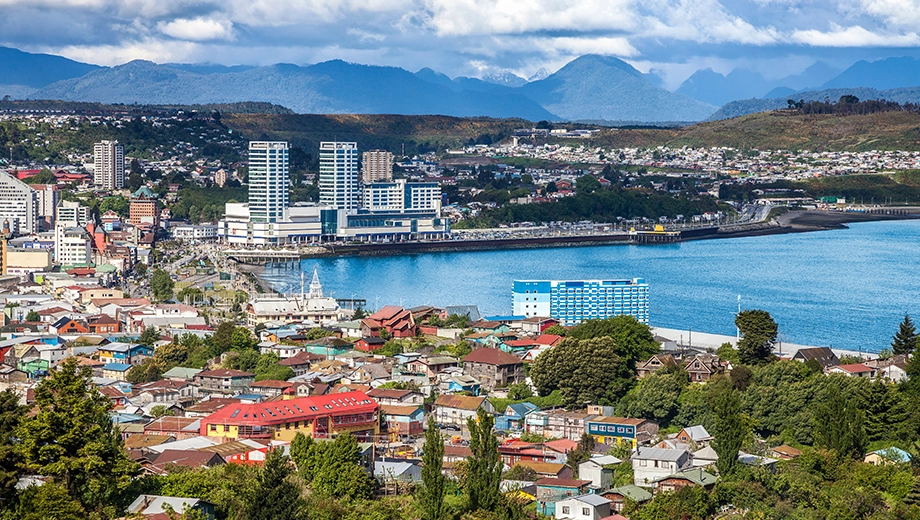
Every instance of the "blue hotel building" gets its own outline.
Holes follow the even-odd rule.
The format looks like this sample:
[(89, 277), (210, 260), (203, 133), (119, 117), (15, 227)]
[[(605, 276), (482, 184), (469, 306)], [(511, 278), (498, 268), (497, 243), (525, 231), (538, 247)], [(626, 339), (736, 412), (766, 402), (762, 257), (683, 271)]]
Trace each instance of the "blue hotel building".
[(621, 314), (633, 315), (640, 323), (649, 324), (648, 284), (641, 277), (630, 280), (593, 280), (571, 281), (547, 280), (514, 280), (512, 293), (513, 307), (512, 313), (517, 316), (534, 317), (551, 317), (558, 320), (564, 325), (574, 325), (588, 319), (603, 319)]

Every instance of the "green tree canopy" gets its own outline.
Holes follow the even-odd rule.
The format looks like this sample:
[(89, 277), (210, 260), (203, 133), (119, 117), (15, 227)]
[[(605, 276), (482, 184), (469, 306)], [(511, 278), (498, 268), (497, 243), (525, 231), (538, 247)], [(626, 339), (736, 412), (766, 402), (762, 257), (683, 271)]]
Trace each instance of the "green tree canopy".
[(772, 350), (778, 334), (778, 327), (776, 323), (767, 311), (759, 310), (746, 310), (739, 313), (735, 318), (735, 322), (741, 334), (741, 339), (738, 344), (739, 360), (745, 364), (754, 365), (766, 363), (772, 357)]
[(160, 301), (170, 300), (173, 296), (174, 282), (168, 273), (161, 269), (155, 269), (151, 277), (150, 285), (154, 298)]
[(422, 513), (422, 520), (441, 520), (444, 516), (445, 509), (444, 498), (446, 494), (447, 479), (442, 472), (444, 448), (444, 440), (435, 423), (433, 415), (429, 416), (427, 429), (425, 433), (425, 443), (423, 447), (422, 472), (422, 486), (418, 493), (418, 500)]
[(905, 315), (899, 326), (899, 329), (893, 338), (891, 345), (892, 353), (896, 355), (907, 354), (911, 354), (917, 346), (918, 336), (916, 329), (909, 315)]
[(467, 425), (470, 432), (470, 444), (471, 456), (467, 457), (468, 473), (465, 490), (469, 497), (470, 510), (475, 510), (492, 511), (498, 508), (502, 500), (500, 488), (501, 476), (503, 464), (498, 452), (499, 443), (493, 431), (494, 423), (494, 417), (480, 408), (475, 418), (471, 417), (467, 420)]
[(814, 436), (816, 445), (834, 451), (842, 457), (859, 459), (863, 457), (868, 440), (865, 428), (865, 415), (855, 396), (850, 396), (838, 381), (834, 381), (826, 387), (823, 399), (816, 405), (814, 420)]
[(284, 454), (284, 450), (279, 446), (269, 450), (262, 467), (259, 472), (252, 492), (247, 510), (247, 520), (269, 520), (284, 519), (297, 520), (303, 518), (307, 518), (305, 501), (301, 497), (301, 491), (291, 479), (292, 470), (290, 464), (290, 459)]
[(561, 391), (565, 405), (570, 406), (583, 406), (590, 403), (605, 405), (615, 405), (633, 383), (633, 373), (626, 362), (620, 357), (618, 349), (613, 339), (608, 337), (581, 340), (572, 338), (564, 338), (552, 349), (545, 351), (538, 356), (531, 367), (531, 378), (539, 393), (545, 396), (557, 389)]
[(742, 413), (742, 402), (738, 393), (731, 385), (724, 381), (720, 381), (707, 389), (707, 401), (710, 407), (710, 414), (713, 440), (712, 445), (718, 456), (716, 465), (721, 475), (726, 476), (731, 475), (738, 463), (738, 454), (745, 441), (750, 435), (749, 422)]

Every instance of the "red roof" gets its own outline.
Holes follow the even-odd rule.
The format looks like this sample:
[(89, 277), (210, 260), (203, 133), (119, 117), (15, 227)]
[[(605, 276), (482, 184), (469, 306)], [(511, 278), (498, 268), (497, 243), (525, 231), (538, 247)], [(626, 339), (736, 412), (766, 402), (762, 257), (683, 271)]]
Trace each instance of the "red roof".
[(473, 351), (462, 359), (464, 363), (472, 362), (473, 363), (480, 363), (499, 366), (508, 365), (522, 364), (521, 359), (513, 355), (496, 348), (480, 348)]
[(550, 334), (542, 334), (537, 337), (534, 341), (539, 344), (552, 346), (562, 339), (562, 336)]
[(836, 367), (848, 372), (853, 373), (857, 373), (870, 372), (874, 370), (863, 363), (855, 363), (853, 364), (847, 364), (837, 365)]
[(227, 424), (249, 426), (260, 426), (286, 423), (345, 413), (376, 413), (379, 409), (379, 405), (362, 392), (348, 392), (336, 394), (304, 397), (294, 399), (253, 404), (243, 404), (229, 405), (201, 420), (201, 435), (207, 435), (207, 424)]
[(554, 451), (561, 453), (566, 453), (573, 450), (577, 448), (578, 444), (577, 442), (567, 439), (557, 439), (559, 440), (547, 441), (542, 444), (547, 448)]

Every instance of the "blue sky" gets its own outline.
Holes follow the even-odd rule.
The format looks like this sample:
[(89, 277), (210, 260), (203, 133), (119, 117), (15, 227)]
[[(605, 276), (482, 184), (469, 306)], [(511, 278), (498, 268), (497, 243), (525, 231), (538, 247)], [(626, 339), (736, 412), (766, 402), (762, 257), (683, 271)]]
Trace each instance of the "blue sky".
[(200, 62), (263, 65), (281, 62), (308, 64), (336, 58), (359, 63), (398, 66), (414, 71), (426, 66), (447, 74), (477, 76), (505, 68), (525, 77), (544, 67), (552, 72), (579, 55), (596, 53), (620, 57), (643, 71), (657, 70), (671, 89), (696, 70), (708, 67), (725, 74), (736, 67), (752, 68), (772, 78), (795, 74), (820, 59), (841, 69), (860, 59), (872, 60), (892, 56), (920, 56), (920, 0), (847, 0), (836, 2), (809, 0), (435, 0), (0, 0), (0, 44), (34, 52), (47, 52), (102, 65), (113, 65), (140, 58), (160, 62)]

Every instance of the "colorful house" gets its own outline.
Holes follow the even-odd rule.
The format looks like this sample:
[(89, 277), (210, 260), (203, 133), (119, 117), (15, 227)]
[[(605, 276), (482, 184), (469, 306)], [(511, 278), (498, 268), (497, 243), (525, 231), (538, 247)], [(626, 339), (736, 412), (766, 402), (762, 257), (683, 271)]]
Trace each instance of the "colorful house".
[(336, 337), (329, 336), (316, 340), (304, 342), (304, 346), (309, 353), (323, 356), (327, 358), (341, 355), (353, 349), (354, 345), (352, 343)]
[(536, 511), (540, 514), (548, 516), (555, 516), (557, 503), (564, 500), (589, 493), (591, 481), (587, 480), (566, 479), (558, 478), (541, 478), (535, 482), (537, 494), (537, 506)]
[(380, 407), (384, 430), (390, 435), (391, 441), (398, 441), (400, 437), (405, 435), (414, 436), (424, 434), (424, 412), (422, 408), (418, 406), (388, 405), (380, 405)]
[(99, 347), (98, 352), (99, 360), (106, 363), (126, 363), (130, 365), (140, 364), (146, 358), (153, 356), (153, 348), (142, 344), (133, 344), (117, 342)]
[(627, 440), (634, 449), (639, 443), (648, 442), (657, 435), (658, 429), (657, 423), (642, 419), (615, 417), (596, 416), (585, 421), (585, 431), (594, 437), (598, 442), (606, 444), (616, 444)]
[(536, 405), (527, 402), (512, 404), (507, 406), (503, 415), (496, 417), (495, 429), (505, 431), (522, 431), (524, 426), (524, 419), (526, 415), (539, 409)]
[(362, 392), (341, 393), (251, 404), (231, 403), (201, 420), (200, 435), (219, 438), (225, 440), (235, 440), (247, 438), (257, 439), (291, 441), (298, 432), (317, 438), (328, 438), (345, 432), (352, 433), (361, 441), (373, 440), (380, 430), (378, 419), (379, 405)]

